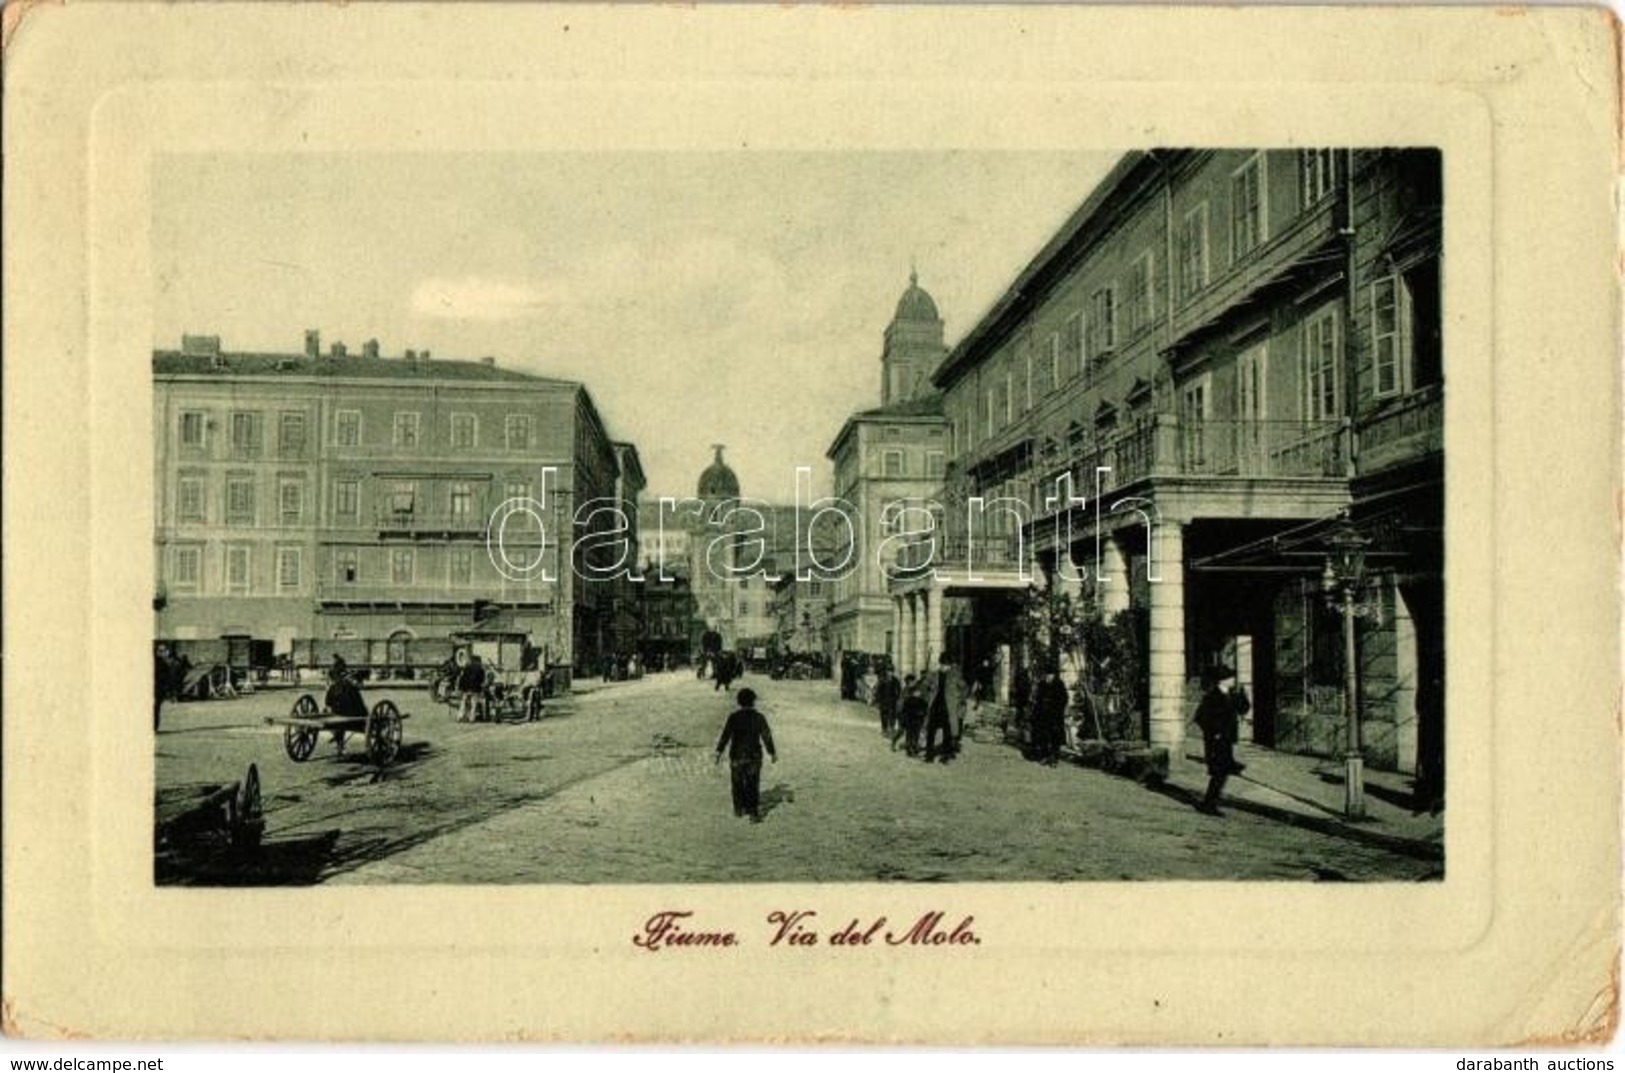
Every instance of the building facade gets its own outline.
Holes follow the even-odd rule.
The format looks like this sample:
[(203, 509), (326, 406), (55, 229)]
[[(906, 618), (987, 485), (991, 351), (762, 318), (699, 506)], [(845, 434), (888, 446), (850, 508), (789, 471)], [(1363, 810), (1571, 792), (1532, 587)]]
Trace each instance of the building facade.
[(853, 414), (845, 423), (826, 453), (832, 464), (835, 499), (845, 505), (852, 523), (852, 557), (845, 570), (833, 572), (830, 617), (831, 643), (837, 651), (884, 653), (893, 647), (894, 616), (885, 572), (893, 557), (885, 541), (901, 529), (900, 506), (926, 504), (939, 494), (946, 473), (949, 439), (942, 396), (931, 387), (929, 377), (945, 358), (944, 325), (934, 301), (913, 273), (883, 336), (881, 406)]
[[(1332, 534), (1351, 521), (1368, 548), (1361, 611), (1359, 684), (1367, 761), (1427, 777), (1443, 760), (1442, 401), (1439, 291), (1441, 162), (1432, 150), (1313, 150), (1138, 152), (1126, 155), (935, 372), (952, 438), (942, 546), (927, 549), (940, 569), (892, 585), (905, 667), (945, 651), (971, 663), (1010, 625), (1013, 596), (1036, 582), (1090, 594), (1109, 617), (1124, 615), (1138, 630), (1146, 664), (1145, 731), (1153, 742), (1177, 746), (1186, 739), (1201, 668), (1227, 663), (1254, 696), (1247, 734), (1264, 745), (1332, 756), (1343, 747), (1341, 627), (1324, 582)], [(970, 499), (1013, 503), (1011, 511), (967, 509)]]
[[(501, 368), (491, 358), (476, 362), (433, 359), (428, 351), (384, 358), (373, 341), (354, 356), (340, 343), (323, 354), (313, 331), (302, 354), (228, 353), (211, 337), (188, 337), (179, 351), (154, 351), (153, 364), (160, 639), (253, 638), (285, 654), (301, 639), (443, 637), (472, 623), (475, 605), (503, 607), (555, 665), (595, 665), (613, 609), (613, 584), (582, 579), (581, 549), (601, 566), (607, 551), (581, 539), (614, 528), (607, 515), (574, 526), (577, 504), (617, 498), (621, 461), (584, 386)], [(487, 548), (493, 512), (498, 512), (500, 549)], [(509, 502), (530, 506), (499, 512)]]

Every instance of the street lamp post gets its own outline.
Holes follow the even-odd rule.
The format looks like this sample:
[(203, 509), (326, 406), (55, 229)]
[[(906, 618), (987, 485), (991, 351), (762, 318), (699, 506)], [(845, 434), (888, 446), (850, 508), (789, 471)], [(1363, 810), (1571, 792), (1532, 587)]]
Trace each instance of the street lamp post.
[(1344, 633), (1344, 679), (1346, 720), (1345, 763), (1345, 815), (1351, 819), (1363, 818), (1365, 814), (1363, 787), (1363, 755), (1361, 744), (1355, 619), (1358, 611), (1357, 603), (1365, 566), (1365, 549), (1370, 542), (1346, 521), (1328, 540), (1329, 549), (1324, 580), (1329, 594), (1335, 593), (1339, 601)]

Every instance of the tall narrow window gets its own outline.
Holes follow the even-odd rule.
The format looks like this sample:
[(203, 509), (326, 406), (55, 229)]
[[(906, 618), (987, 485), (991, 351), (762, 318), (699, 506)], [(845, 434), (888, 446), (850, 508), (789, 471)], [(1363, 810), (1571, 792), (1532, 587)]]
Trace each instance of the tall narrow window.
[(392, 513), (398, 517), (409, 517), (414, 513), (416, 488), (415, 483), (408, 481), (395, 483), (392, 490), (390, 500)]
[(1340, 417), (1340, 368), (1337, 311), (1328, 309), (1311, 318), (1305, 325), (1302, 337), (1302, 351), (1304, 394), (1303, 415), (1307, 421), (1326, 421)]
[(1062, 335), (1062, 363), (1065, 377), (1069, 378), (1084, 373), (1085, 359), (1083, 343), (1084, 314), (1080, 311), (1067, 319), (1063, 324)]
[(335, 556), (335, 574), (337, 582), (342, 585), (353, 585), (359, 581), (359, 555), (355, 549), (340, 549)]
[(394, 417), (394, 425), (393, 442), (395, 447), (410, 448), (418, 446), (419, 416), (418, 412), (395, 412)]
[(1334, 188), (1336, 175), (1336, 155), (1333, 149), (1310, 149), (1299, 152), (1301, 202), (1305, 208), (1312, 206), (1330, 194)]
[(1147, 251), (1133, 263), (1127, 277), (1127, 309), (1126, 314), (1129, 334), (1136, 333), (1152, 324), (1154, 307), (1153, 280), (1154, 261), (1152, 253)]
[(472, 568), (473, 556), (470, 548), (452, 548), (449, 555), (449, 581), (454, 586), (466, 586), (472, 583)]
[(400, 585), (411, 585), (414, 579), (415, 559), (414, 549), (392, 549), (390, 560), (391, 566), (391, 582)]
[(1097, 289), (1091, 296), (1086, 336), (1086, 347), (1090, 363), (1097, 363), (1114, 349), (1116, 344), (1115, 325), (1115, 293), (1112, 287)]
[(1407, 390), (1406, 381), (1410, 347), (1410, 332), (1409, 297), (1403, 279), (1396, 274), (1375, 281), (1372, 287), (1372, 333), (1374, 352), (1374, 394), (1380, 398)]
[(178, 480), (176, 512), (178, 521), (200, 523), (205, 521), (205, 478), (200, 477), (183, 477)]
[(1189, 300), (1207, 285), (1209, 276), (1208, 241), (1208, 204), (1204, 202), (1187, 211), (1180, 225), (1178, 242), (1179, 260), (1179, 294), (1182, 299)]
[(1206, 466), (1206, 428), (1210, 413), (1209, 379), (1208, 374), (1204, 374), (1194, 381), (1185, 385), (1180, 392), (1180, 425), (1182, 457), (1185, 466), (1196, 469)]
[(470, 449), (474, 447), (476, 442), (476, 415), (464, 413), (453, 413), (451, 417), (451, 446), (456, 449)]
[(232, 453), (238, 457), (255, 457), (260, 454), (261, 442), (259, 414), (250, 412), (233, 412), (230, 418)]
[(511, 414), (506, 417), (505, 428), (505, 440), (507, 448), (513, 450), (529, 449), (531, 442), (531, 423), (529, 415)]
[(277, 585), (280, 592), (295, 592), (301, 587), (302, 562), (301, 549), (294, 547), (286, 547), (277, 549)]
[(883, 475), (887, 477), (904, 477), (904, 453), (900, 450), (885, 450), (883, 454)]
[(304, 482), (302, 478), (283, 478), (279, 483), (279, 510), (280, 520), (283, 525), (298, 525), (303, 521), (304, 499)]
[(226, 484), (226, 523), (233, 525), (252, 525), (256, 523), (255, 484), (252, 476), (239, 475), (228, 477)]
[(278, 436), (278, 450), (280, 455), (296, 457), (304, 453), (306, 442), (306, 420), (304, 412), (288, 411), (280, 414)]
[(359, 517), (360, 484), (355, 480), (339, 480), (334, 487), (334, 513), (340, 522), (353, 522)]
[(1231, 261), (1237, 261), (1265, 241), (1267, 223), (1264, 198), (1263, 159), (1262, 154), (1255, 154), (1232, 174), (1230, 186), (1231, 204)]
[(201, 451), (206, 445), (206, 417), (202, 411), (187, 411), (180, 414), (180, 438), (182, 447), (194, 451)]
[(226, 571), (226, 588), (229, 593), (245, 593), (251, 588), (251, 567), (250, 548), (245, 545), (229, 545), (226, 549), (225, 567)]
[(335, 438), (338, 446), (351, 447), (360, 445), (362, 432), (360, 412), (355, 410), (338, 410), (335, 416)]
[(201, 548), (194, 546), (179, 546), (172, 549), (172, 567), (170, 580), (176, 587), (195, 590), (201, 585)]
[(451, 485), (450, 494), (450, 512), (453, 522), (466, 522), (472, 517), (473, 497), (472, 485), (467, 482), (457, 482)]

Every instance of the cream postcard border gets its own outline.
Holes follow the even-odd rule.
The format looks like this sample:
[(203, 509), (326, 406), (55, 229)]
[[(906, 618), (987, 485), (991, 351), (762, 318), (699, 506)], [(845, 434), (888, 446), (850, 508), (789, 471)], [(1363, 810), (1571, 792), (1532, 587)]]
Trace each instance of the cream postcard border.
[[(1573, 81), (1599, 64), (1582, 12), (1499, 22), (1488, 12), (799, 9), (102, 8), (92, 5), (31, 15), (8, 75), (8, 121), (23, 114), (24, 167), (55, 156), (62, 182), (24, 173), (59, 234), (7, 204), (8, 291), (56, 310), (60, 331), (32, 314), (6, 324), (7, 391), (6, 932), (6, 995), (16, 1026), (118, 1035), (450, 1038), (825, 1038), (955, 1040), (1406, 1042), (1510, 1039), (1583, 1021), (1617, 936), (1617, 727), (1597, 723), (1597, 689), (1617, 680), (1617, 651), (1572, 641), (1531, 667), (1516, 607), (1565, 584), (1538, 570), (1540, 543), (1618, 531), (1612, 513), (1579, 530), (1599, 477), (1617, 474), (1617, 443), (1555, 411), (1568, 364), (1532, 376), (1531, 361), (1578, 362), (1603, 374), (1579, 409), (1617, 415), (1617, 372), (1591, 358), (1613, 330), (1612, 293), (1577, 270), (1597, 262), (1573, 198), (1608, 178), (1613, 117)], [(156, 153), (661, 151), (1117, 149), (1167, 145), (1438, 145), (1445, 165), (1448, 746), (1445, 881), (1423, 884), (1166, 883), (180, 890), (151, 885), (151, 744), (144, 718), (152, 617), (150, 164)], [(810, 907), (829, 918), (942, 910), (976, 916), (984, 945), (970, 951), (769, 951), (764, 937), (737, 953), (643, 952), (629, 940), (650, 912), (681, 907), (752, 937), (771, 910)], [(1563, 611), (1585, 636), (1612, 626), (1614, 608), (1576, 597)], [(1527, 154), (1545, 141), (1545, 161), (1573, 166), (1539, 182), (1550, 200), (1532, 201)], [(62, 511), (50, 520), (17, 511), (46, 481)], [(1586, 464), (1528, 476), (1560, 442)], [(76, 687), (50, 696), (37, 671), (72, 666)], [(1566, 248), (1574, 253), (1572, 277), (1527, 278)], [(48, 294), (16, 276), (59, 258)], [(16, 87), (65, 103), (56, 127)], [(1548, 667), (1544, 705), (1515, 702)], [(76, 443), (42, 454), (44, 438), (75, 433)], [(92, 88), (68, 95), (56, 81), (77, 74)], [(65, 523), (74, 536), (37, 544)]]

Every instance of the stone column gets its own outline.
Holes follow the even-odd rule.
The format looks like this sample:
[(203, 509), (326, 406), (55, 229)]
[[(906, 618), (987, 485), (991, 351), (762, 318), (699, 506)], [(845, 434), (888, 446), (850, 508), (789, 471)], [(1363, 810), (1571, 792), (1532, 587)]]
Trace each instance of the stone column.
[(926, 665), (928, 670), (934, 669), (945, 650), (945, 640), (943, 618), (943, 603), (945, 595), (941, 589), (929, 590), (929, 601), (927, 615), (927, 624)]
[(931, 594), (929, 589), (922, 589), (916, 595), (915, 643), (914, 661), (916, 674), (923, 676), (929, 672), (929, 606), (931, 602)]
[(1175, 760), (1184, 737), (1186, 666), (1184, 613), (1183, 528), (1181, 524), (1164, 521), (1152, 531), (1155, 580), (1150, 582), (1149, 661), (1150, 724), (1149, 733), (1151, 744), (1168, 747)]
[(1098, 568), (1101, 572), (1100, 577), (1110, 579), (1098, 587), (1101, 608), (1108, 624), (1114, 615), (1130, 607), (1130, 590), (1129, 561), (1118, 538), (1110, 534), (1103, 534), (1100, 540)]
[(903, 608), (899, 648), (901, 655), (900, 675), (915, 673), (915, 645), (916, 627), (915, 600), (913, 592), (902, 595)]
[(903, 670), (903, 598), (892, 592), (892, 643), (889, 648), (892, 665), (897, 671), (897, 675), (902, 676)]

